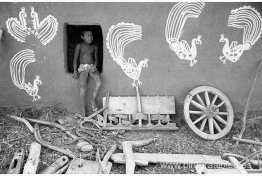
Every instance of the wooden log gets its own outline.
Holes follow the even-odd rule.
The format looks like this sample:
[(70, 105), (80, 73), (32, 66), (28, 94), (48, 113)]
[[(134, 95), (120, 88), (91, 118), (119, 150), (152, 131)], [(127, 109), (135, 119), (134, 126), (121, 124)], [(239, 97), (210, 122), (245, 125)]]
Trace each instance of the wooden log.
[[(153, 138), (145, 140), (133, 141), (129, 141), (132, 143), (132, 147), (135, 148), (145, 146), (150, 144), (156, 141), (158, 139), (156, 138)], [(121, 150), (123, 150), (123, 149), (122, 145), (120, 145), (117, 147)]]
[(13, 115), (8, 115), (6, 116), (12, 119), (16, 120), (25, 124), (32, 133), (34, 133), (34, 129), (31, 125), (27, 120), (17, 116)]
[(24, 167), (23, 174), (36, 174), (38, 166), (40, 161), (41, 145), (39, 143), (35, 142), (33, 142), (30, 147), (29, 155), (26, 163)]
[[(221, 159), (221, 157), (219, 156), (202, 155), (194, 154), (167, 154), (149, 153), (134, 153), (135, 164), (138, 161), (147, 161), (150, 163), (178, 163), (197, 164), (219, 164), (225, 166), (232, 166), (232, 165), (229, 161)], [(112, 154), (111, 159), (116, 163), (124, 164), (126, 163), (125, 154), (123, 153), (116, 153)]]
[(14, 156), (9, 167), (7, 174), (21, 174), (22, 169), (24, 162), (25, 153), (24, 149), (19, 149), (19, 150), (15, 152)]
[(134, 154), (132, 148), (132, 142), (130, 141), (124, 141), (123, 143), (122, 141), (123, 151), (125, 156), (126, 170), (126, 174), (134, 174), (135, 166), (135, 161)]
[(59, 170), (61, 168), (68, 163), (69, 159), (67, 156), (63, 156), (61, 157), (53, 163), (48, 167), (39, 173), (42, 174), (52, 174)]

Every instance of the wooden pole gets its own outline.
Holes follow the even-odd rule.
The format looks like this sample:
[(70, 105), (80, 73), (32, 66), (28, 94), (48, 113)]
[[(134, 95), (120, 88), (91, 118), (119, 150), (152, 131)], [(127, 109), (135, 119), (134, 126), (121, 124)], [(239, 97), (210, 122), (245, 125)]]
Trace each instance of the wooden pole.
[[(246, 123), (247, 113), (249, 108), (249, 104), (251, 97), (252, 94), (256, 83), (257, 81), (258, 75), (261, 69), (262, 61), (262, 57), (259, 62), (259, 65), (254, 79), (251, 89), (249, 93), (249, 95), (247, 99), (247, 101), (244, 112), (242, 124), (242, 128), (240, 134), (239, 133), (238, 138), (240, 138), (241, 139), (246, 127)], [(238, 145), (239, 141), (237, 140), (236, 144)]]

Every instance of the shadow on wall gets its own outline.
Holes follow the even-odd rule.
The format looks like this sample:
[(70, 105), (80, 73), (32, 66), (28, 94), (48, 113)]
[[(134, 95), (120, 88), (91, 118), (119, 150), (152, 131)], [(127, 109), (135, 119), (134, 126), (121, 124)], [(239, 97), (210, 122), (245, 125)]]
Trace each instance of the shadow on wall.
[[(74, 69), (73, 68), (73, 63), (75, 48), (77, 44), (82, 42), (83, 41), (81, 38), (81, 34), (84, 30), (88, 30), (92, 31), (93, 35), (93, 42), (98, 48), (98, 64), (97, 68), (100, 73), (102, 72), (103, 64), (103, 38), (102, 29), (100, 25), (86, 25), (80, 24), (82, 25), (74, 24), (68, 24), (70, 23), (66, 24), (67, 38), (67, 63), (65, 63), (66, 65), (66, 72), (73, 73)], [(78, 61), (78, 67), (79, 65), (79, 59)]]

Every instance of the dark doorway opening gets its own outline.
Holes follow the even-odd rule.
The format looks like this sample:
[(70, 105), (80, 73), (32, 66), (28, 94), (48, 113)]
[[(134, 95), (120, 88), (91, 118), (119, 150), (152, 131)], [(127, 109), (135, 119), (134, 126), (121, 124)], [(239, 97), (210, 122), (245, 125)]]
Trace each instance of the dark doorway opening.
[[(81, 38), (81, 34), (84, 30), (88, 30), (92, 31), (93, 35), (93, 42), (98, 48), (98, 62), (97, 69), (100, 73), (102, 72), (103, 64), (103, 38), (102, 29), (100, 25), (94, 24), (96, 25), (80, 24), (82, 25), (74, 24), (67, 24), (66, 28), (67, 30), (67, 70), (69, 73), (73, 73), (74, 69), (73, 68), (73, 62), (75, 50), (75, 48), (77, 44), (82, 42), (83, 41)], [(79, 59), (78, 61), (78, 67), (79, 65)]]

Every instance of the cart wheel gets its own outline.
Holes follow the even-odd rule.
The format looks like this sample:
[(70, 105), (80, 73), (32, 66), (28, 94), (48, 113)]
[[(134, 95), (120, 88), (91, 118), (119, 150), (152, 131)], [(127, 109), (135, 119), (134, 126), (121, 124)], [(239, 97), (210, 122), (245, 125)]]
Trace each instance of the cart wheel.
[(207, 86), (201, 86), (192, 90), (187, 96), (184, 103), (184, 114), (186, 122), (189, 126), (196, 134), (205, 139), (211, 140), (215, 140), (224, 137), (230, 130), (233, 124), (234, 115), (232, 106), (228, 98), (219, 90), (213, 87)]

